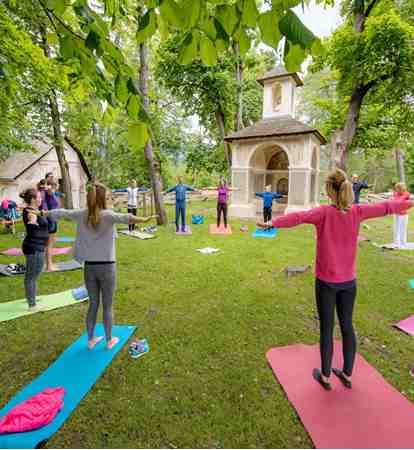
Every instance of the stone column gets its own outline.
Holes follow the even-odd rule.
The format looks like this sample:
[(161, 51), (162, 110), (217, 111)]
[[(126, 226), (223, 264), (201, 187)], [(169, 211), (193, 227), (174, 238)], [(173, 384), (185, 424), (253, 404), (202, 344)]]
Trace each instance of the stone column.
[(250, 169), (246, 168), (232, 168), (232, 187), (236, 189), (236, 190), (232, 192), (232, 200), (231, 204), (229, 208), (229, 216), (234, 217), (255, 217), (255, 207), (249, 201), (249, 194), (250, 186), (249, 177), (250, 179), (249, 173)]
[(289, 169), (289, 182), (288, 205), (285, 213), (310, 209), (311, 205), (311, 180), (312, 170), (309, 168), (298, 168), (294, 167)]

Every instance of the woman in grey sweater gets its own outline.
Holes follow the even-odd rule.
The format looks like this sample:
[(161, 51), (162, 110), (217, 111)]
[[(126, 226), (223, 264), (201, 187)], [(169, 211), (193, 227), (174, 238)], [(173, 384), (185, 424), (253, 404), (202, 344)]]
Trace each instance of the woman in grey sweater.
[(116, 283), (116, 270), (115, 241), (117, 234), (115, 224), (119, 223), (126, 224), (134, 224), (149, 221), (152, 217), (142, 218), (129, 214), (119, 214), (108, 208), (108, 204), (111, 199), (111, 193), (105, 186), (99, 183), (94, 183), (87, 192), (87, 208), (74, 210), (58, 209), (40, 212), (55, 220), (66, 219), (77, 223), (77, 235), (74, 247), (74, 258), (85, 265), (84, 271), (85, 283), (89, 297), (89, 308), (87, 313), (86, 322), (88, 337), (88, 348), (93, 349), (104, 337), (94, 335), (100, 298), (102, 299), (103, 311), (103, 318), (107, 348), (112, 349), (120, 340), (112, 335), (112, 304)]

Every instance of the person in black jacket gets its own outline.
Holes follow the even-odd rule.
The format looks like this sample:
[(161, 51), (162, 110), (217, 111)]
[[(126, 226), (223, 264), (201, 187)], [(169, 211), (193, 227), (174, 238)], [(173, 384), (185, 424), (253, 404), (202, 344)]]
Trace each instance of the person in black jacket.
[(25, 206), (23, 210), (22, 216), (26, 231), (26, 235), (22, 245), (22, 250), (26, 258), (26, 269), (24, 282), (27, 301), (30, 310), (36, 307), (36, 281), (43, 269), (45, 261), (45, 248), (47, 245), (49, 236), (48, 229), (48, 222), (46, 218), (35, 214), (39, 212), (39, 197), (38, 192), (35, 188), (30, 188), (21, 193), (20, 196), (25, 202)]

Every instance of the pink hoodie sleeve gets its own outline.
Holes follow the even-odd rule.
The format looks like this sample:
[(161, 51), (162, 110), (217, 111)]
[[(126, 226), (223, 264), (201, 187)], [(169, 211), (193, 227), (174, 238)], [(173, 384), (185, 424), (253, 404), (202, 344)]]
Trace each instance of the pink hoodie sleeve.
[(374, 218), (382, 217), (388, 215), (400, 213), (405, 211), (409, 209), (413, 206), (413, 202), (409, 201), (403, 201), (391, 200), (369, 205), (355, 205), (358, 209), (359, 216), (361, 221)]
[(301, 224), (309, 224), (318, 225), (321, 221), (324, 215), (324, 207), (318, 207), (307, 211), (292, 213), (273, 219), (272, 223), (273, 227), (280, 228), (291, 228), (297, 226)]

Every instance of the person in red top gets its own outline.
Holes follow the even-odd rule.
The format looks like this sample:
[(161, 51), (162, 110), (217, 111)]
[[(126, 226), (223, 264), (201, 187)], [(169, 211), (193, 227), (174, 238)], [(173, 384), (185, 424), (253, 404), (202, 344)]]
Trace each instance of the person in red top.
[[(408, 219), (408, 215), (406, 211), (400, 213), (396, 213), (394, 217), (394, 247), (397, 248), (402, 249), (407, 247), (407, 237)], [(410, 200), (411, 196), (410, 192), (407, 191), (405, 183), (397, 183), (394, 188), (393, 199), (397, 201), (406, 200)]]
[[(347, 178), (346, 174), (341, 169), (336, 169), (329, 174), (325, 182), (327, 193), (331, 201), (331, 205), (324, 205), (307, 211), (288, 214), (274, 219), (271, 223), (259, 221), (257, 225), (263, 228), (272, 226), (278, 228), (290, 228), (302, 224), (311, 224), (316, 227), (317, 237), (316, 268), (316, 283), (315, 290), (317, 307), (320, 323), (320, 337), (321, 369), (314, 369), (313, 376), (326, 390), (331, 390), (330, 377), (332, 370), (347, 388), (351, 388), (351, 379), (354, 363), (357, 343), (352, 321), (353, 317), (353, 310), (357, 291), (356, 276), (356, 262), (358, 235), (361, 222), (365, 220), (403, 212), (412, 207), (413, 203), (409, 201), (388, 201), (368, 205), (353, 204), (354, 196), (351, 182)], [(334, 317), (336, 308), (342, 335), (344, 364), (342, 370), (336, 368), (332, 369)]]

